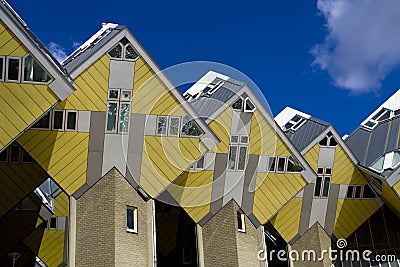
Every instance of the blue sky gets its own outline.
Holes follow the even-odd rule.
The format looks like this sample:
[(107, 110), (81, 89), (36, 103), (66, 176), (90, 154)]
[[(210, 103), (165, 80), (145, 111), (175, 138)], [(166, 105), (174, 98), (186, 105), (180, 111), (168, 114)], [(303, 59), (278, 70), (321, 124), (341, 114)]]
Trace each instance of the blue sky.
[(166, 68), (180, 63), (201, 60), (223, 63), (239, 70), (251, 78), (264, 93), (274, 115), (281, 111), (287, 105), (333, 124), (341, 135), (351, 133), (367, 116), (400, 87), (400, 18), (395, 13), (400, 7), (398, 0), (383, 0), (379, 1), (359, 0), (254, 1), (250, 3), (242, 1), (139, 1), (91, 1), (8, 0), (12, 6), (44, 44), (61, 54), (70, 54), (78, 44), (82, 43), (98, 30), (103, 22), (112, 22), (128, 26), (133, 33), (161, 68)]

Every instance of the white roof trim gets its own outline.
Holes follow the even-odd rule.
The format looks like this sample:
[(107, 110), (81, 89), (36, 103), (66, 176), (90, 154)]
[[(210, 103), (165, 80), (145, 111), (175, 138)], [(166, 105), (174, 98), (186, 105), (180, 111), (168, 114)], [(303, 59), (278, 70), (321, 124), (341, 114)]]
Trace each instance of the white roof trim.
[(296, 115), (298, 115), (307, 119), (308, 119), (311, 117), (310, 115), (297, 110), (290, 107), (285, 107), (279, 114), (275, 116), (275, 120), (278, 125), (282, 128), (288, 122)]
[(186, 91), (183, 95), (184, 96), (188, 94), (189, 94), (192, 96), (193, 96), (203, 91), (207, 86), (209, 84), (216, 78), (218, 78), (227, 81), (230, 77), (213, 71), (209, 71), (209, 72), (202, 77), (201, 77), (199, 81), (198, 81)]

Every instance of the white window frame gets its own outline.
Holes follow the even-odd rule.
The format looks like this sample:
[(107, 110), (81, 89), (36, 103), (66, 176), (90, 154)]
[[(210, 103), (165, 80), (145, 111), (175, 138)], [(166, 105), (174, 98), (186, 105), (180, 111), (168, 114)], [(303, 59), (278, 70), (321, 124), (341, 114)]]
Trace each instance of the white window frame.
[[(65, 110), (59, 109), (53, 109), (52, 112), (53, 113), (51, 117), (51, 129), (54, 131), (64, 131), (65, 127)], [(63, 114), (63, 118), (61, 124), (62, 124), (62, 128), (60, 129), (56, 129), (54, 128), (54, 124), (55, 112), (62, 112)]]
[[(239, 143), (241, 144), (248, 145), (249, 143), (249, 135), (239, 135)], [(247, 142), (242, 142), (242, 137), (246, 137), (247, 138)]]
[[(275, 172), (278, 173), (284, 173), (286, 172), (287, 164), (287, 157), (279, 156), (277, 157), (276, 158), (276, 163), (275, 167), (276, 165)], [(279, 165), (279, 161), (280, 159), (284, 159), (284, 167), (282, 171), (278, 170)]]
[(239, 228), (239, 221), (238, 223), (238, 232), (245, 233), (246, 233), (245, 217), (245, 214), (239, 211), (237, 211), (237, 219), (239, 220), (239, 216), (238, 216), (240, 213), (240, 218), (242, 226), (242, 228)]
[[(247, 97), (244, 102), (243, 105), (243, 111), (248, 113), (252, 113), (256, 110), (256, 106), (252, 100), (248, 97)], [(248, 101), (250, 101), (250, 103), (255, 107), (251, 110), (247, 110), (246, 107)]]
[[(113, 100), (111, 101), (107, 101), (106, 118), (105, 133), (118, 133), (119, 125), (119, 101), (117, 100)], [(115, 129), (113, 130), (109, 130), (107, 129), (108, 117), (109, 117), (108, 112), (108, 107), (110, 103), (115, 103), (117, 106), (116, 122)]]
[[(20, 163), (25, 164), (30, 164), (35, 163), (35, 161), (31, 155), (29, 155), (29, 153), (24, 150), (25, 149), (20, 148)], [(32, 161), (24, 161), (24, 154), (28, 154), (28, 156), (32, 158)]]
[[(239, 98), (234, 101), (231, 106), (232, 110), (237, 111), (241, 111), (241, 113), (244, 109), (245, 100), (240, 96), (239, 97)], [(234, 108), (233, 106), (240, 98), (242, 102), (240, 109)]]
[[(50, 230), (57, 230), (58, 228), (57, 229), (58, 225), (58, 221), (57, 217), (50, 217), (48, 221), (47, 229)], [(56, 225), (54, 226), (56, 227), (51, 227), (51, 221), (54, 220)]]
[[(118, 42), (110, 49), (106, 53), (109, 58), (113, 60), (125, 61), (129, 61), (133, 62), (137, 61), (140, 57), (140, 55), (136, 48), (129, 42), (126, 44), (125, 45), (120, 42)], [(109, 53), (109, 52), (115, 48), (118, 44), (121, 45), (122, 48), (121, 53), (121, 58), (115, 58), (110, 56)], [(136, 52), (138, 56), (134, 59), (129, 59), (125, 57), (126, 51), (126, 49), (130, 44), (132, 47)]]
[[(21, 72), (20, 70), (21, 75), (20, 77), (21, 83), (32, 84), (36, 84), (47, 85), (51, 83), (54, 79), (49, 73), (32, 54), (28, 53), (22, 58), (21, 67)], [(26, 81), (24, 80), (25, 68), (25, 60), (29, 55), (32, 56), (32, 57), (37, 64), (45, 71), (50, 78), (48, 82), (42, 82), (30, 81)]]
[[(160, 115), (162, 116), (157, 116), (156, 125), (156, 135), (159, 136), (166, 136), (168, 135), (169, 127), (169, 121), (168, 116)], [(158, 132), (159, 120), (160, 118), (164, 118), (166, 123), (165, 128), (165, 133), (160, 133)]]
[[(68, 131), (73, 132), (77, 131), (78, 125), (78, 120), (79, 112), (75, 110), (65, 110), (64, 119), (64, 125), (65, 123), (64, 127), (65, 131)], [(76, 115), (75, 128), (73, 129), (69, 129), (67, 128), (68, 116), (69, 113), (75, 113)]]
[[(179, 137), (179, 136), (181, 129), (181, 117), (175, 116), (170, 116), (168, 119), (168, 136), (172, 136)], [(174, 119), (178, 119), (178, 129), (177, 134), (171, 134), (171, 127), (172, 123), (170, 122)], [(158, 117), (157, 119), (157, 129), (158, 127)]]
[[(130, 90), (115, 88), (110, 88), (108, 89), (107, 98), (107, 105), (106, 116), (105, 133), (122, 134), (122, 135), (127, 134), (129, 134), (129, 132), (132, 104), (131, 105), (132, 95), (132, 91)], [(108, 118), (108, 107), (110, 103), (114, 103), (117, 105), (116, 124), (115, 130), (107, 130)], [(128, 105), (129, 107), (128, 113), (129, 115), (127, 129), (127, 131), (122, 132), (121, 129), (121, 122), (120, 118), (121, 114), (121, 109), (122, 105)], [(117, 91), (118, 93), (118, 97), (116, 98), (111, 98), (110, 95), (110, 91)], [(126, 91), (130, 94), (128, 98), (124, 98), (121, 94), (125, 91)]]
[(128, 229), (128, 224), (127, 215), (126, 218), (126, 231), (129, 233), (133, 233), (137, 234), (138, 232), (138, 220), (137, 207), (127, 206), (126, 209), (126, 213), (128, 216), (128, 210), (132, 210), (133, 212), (133, 219), (132, 217), (134, 227), (133, 229), (129, 228)]
[[(331, 169), (331, 168), (317, 167), (317, 169), (320, 168), (324, 169), (323, 170), (322, 174), (317, 172), (317, 180), (320, 176), (321, 178), (321, 186), (319, 189), (319, 194), (317, 195), (315, 195), (316, 191), (316, 188), (315, 189), (314, 187), (313, 198), (329, 198), (331, 185), (332, 185), (332, 173), (330, 174), (326, 174), (326, 169)], [(329, 182), (326, 196), (323, 195), (325, 185), (325, 181), (328, 177), (329, 178)], [(316, 179), (315, 186), (316, 187), (317, 183), (317, 181)]]
[[(378, 111), (378, 112), (367, 121), (362, 125), (364, 127), (369, 130), (372, 130), (381, 122), (388, 120), (394, 116), (394, 112), (392, 110), (385, 108), (383, 108)], [(374, 117), (380, 112), (382, 111), (380, 110), (384, 110), (388, 112), (389, 112), (389, 118), (382, 120), (380, 120), (381, 117), (387, 113), (385, 112), (384, 112), (378, 117), (374, 119), (371, 119)], [(369, 122), (370, 122), (374, 123), (373, 127), (365, 125)]]
[[(6, 58), (6, 62), (5, 81), (8, 82), (15, 82), (20, 83), (21, 79), (21, 72), (22, 74), (21, 67), (21, 58), (19, 57), (7, 56)], [(9, 61), (11, 59), (17, 59), (19, 61), (19, 65), (18, 78), (17, 80), (12, 80), (8, 79), (8, 75)]]
[[(239, 171), (245, 171), (247, 164), (248, 160), (249, 148), (247, 145), (240, 145), (239, 144), (237, 153), (236, 157), (237, 157), (235, 169)], [(241, 148), (244, 148), (242, 147), (246, 148), (246, 152), (244, 160), (245, 161), (243, 165), (244, 167), (243, 169), (239, 169), (240, 153)]]
[(0, 74), (1, 78), (0, 76), (0, 80), (1, 82), (5, 81), (5, 64), (6, 66), (5, 62), (6, 60), (5, 56), (0, 56), (0, 59), (3, 59), (2, 66), (2, 70)]
[[(277, 157), (275, 156), (268, 156), (267, 161), (267, 172), (274, 172), (276, 171), (277, 163)], [(275, 160), (274, 164), (272, 165), (274, 166), (272, 171), (271, 169), (270, 171), (270, 167), (269, 163), (272, 158), (276, 159)]]

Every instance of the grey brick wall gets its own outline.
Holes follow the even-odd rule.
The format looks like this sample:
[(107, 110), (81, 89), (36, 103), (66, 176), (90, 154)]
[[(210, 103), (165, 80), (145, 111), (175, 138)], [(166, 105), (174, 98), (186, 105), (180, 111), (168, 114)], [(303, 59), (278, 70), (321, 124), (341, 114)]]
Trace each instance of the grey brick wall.
[[(140, 267), (147, 266), (148, 236), (146, 225), (152, 221), (147, 219), (147, 204), (138, 196), (136, 192), (115, 168), (107, 174), (81, 197), (77, 202), (76, 256), (76, 266), (97, 266)], [(127, 206), (138, 207), (138, 234), (126, 232), (126, 210)]]

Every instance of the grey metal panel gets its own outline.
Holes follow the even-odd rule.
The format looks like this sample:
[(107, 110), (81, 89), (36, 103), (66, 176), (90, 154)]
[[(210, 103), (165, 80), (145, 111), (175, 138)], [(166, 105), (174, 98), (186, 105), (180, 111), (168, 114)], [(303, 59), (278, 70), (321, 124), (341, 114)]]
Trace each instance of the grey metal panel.
[(328, 201), (328, 206), (327, 208), (324, 227), (326, 232), (330, 235), (333, 233), (335, 219), (336, 213), (336, 209), (338, 201), (340, 186), (339, 184), (331, 184)]
[(120, 25), (113, 29), (110, 29), (110, 32), (105, 32), (102, 39), (96, 43), (92, 43), (89, 47), (82, 52), (83, 51), (76, 51), (69, 57), (67, 61), (63, 62), (63, 65), (69, 74), (70, 73), (72, 72), (87, 59), (96, 52), (105, 44), (121, 31), (121, 30), (125, 28), (126, 27)]
[(308, 184), (304, 189), (302, 205), (301, 213), (300, 218), (299, 234), (302, 235), (308, 230), (309, 226), (310, 217), (312, 205), (313, 196), (314, 188), (314, 184)]
[(249, 158), (245, 173), (244, 183), (242, 197), (242, 201), (241, 208), (245, 214), (249, 214), (252, 212), (253, 204), (254, 199), (255, 183), (257, 172), (259, 157), (259, 155), (249, 155)]
[(223, 197), (224, 191), (225, 177), (226, 167), (228, 156), (227, 154), (223, 154), (217, 153), (215, 159), (215, 164), (214, 179), (212, 187), (212, 195), (210, 211), (213, 214), (215, 214), (222, 208), (223, 204)]
[(388, 129), (389, 125), (388, 123), (382, 123), (384, 124), (380, 124), (373, 130), (372, 134), (368, 148), (365, 164), (367, 166), (368, 166), (376, 160), (379, 156), (380, 155), (385, 152), (384, 147), (385, 146), (388, 133)]
[(364, 160), (366, 152), (367, 154), (368, 145), (368, 141), (370, 137), (371, 132), (368, 131), (362, 128), (358, 128), (355, 132), (348, 137), (345, 141), (346, 144), (350, 149), (359, 162), (363, 165), (365, 165), (365, 161)]
[(295, 147), (300, 151), (301, 151), (311, 143), (317, 137), (325, 130), (329, 127), (329, 124), (320, 121), (313, 118), (310, 118), (298, 129), (293, 133), (290, 139)]
[(87, 182), (90, 187), (97, 182), (102, 176), (101, 170), (102, 170), (103, 155), (104, 133), (105, 129), (106, 113), (104, 112), (91, 112), (90, 127), (89, 131), (90, 133), (89, 138), (88, 157), (87, 178)]
[(146, 115), (140, 114), (131, 114), (130, 123), (130, 135), (128, 143), (127, 166), (127, 173), (129, 173), (137, 184), (140, 184), (140, 178), (142, 157), (144, 140), (144, 132), (146, 119)]
[(109, 87), (109, 88), (126, 89), (131, 90), (133, 89), (134, 75), (134, 70), (135, 62), (130, 61), (112, 60), (111, 60), (110, 64)]
[(392, 122), (388, 138), (388, 143), (386, 149), (386, 151), (389, 151), (397, 149), (397, 142), (399, 134), (400, 118), (400, 117), (396, 117)]
[(209, 213), (201, 219), (198, 223), (199, 225), (203, 227), (213, 216), (213, 214), (211, 213)]
[(90, 186), (86, 183), (76, 191), (75, 192), (74, 194), (73, 192), (73, 196), (75, 199), (79, 199), (83, 194), (89, 190), (91, 186)]
[(261, 224), (260, 222), (253, 213), (248, 214), (247, 216), (250, 221), (254, 226), (254, 227), (258, 228)]
[(318, 158), (318, 167), (323, 167), (332, 168), (334, 163), (335, 151), (335, 147), (321, 147), (320, 150)]

